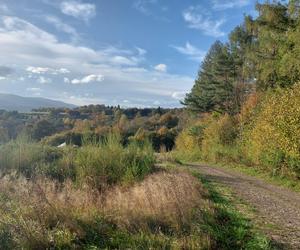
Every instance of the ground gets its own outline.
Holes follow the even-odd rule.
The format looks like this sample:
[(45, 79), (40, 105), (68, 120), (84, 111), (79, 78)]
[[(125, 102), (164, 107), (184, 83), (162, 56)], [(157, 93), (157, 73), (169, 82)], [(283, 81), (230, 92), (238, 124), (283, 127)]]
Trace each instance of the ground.
[(289, 190), (285, 188), (273, 185), (255, 177), (251, 177), (233, 170), (204, 165), (192, 164), (188, 166), (200, 172), (203, 176), (205, 178), (219, 185), (230, 188), (230, 189), (237, 199), (241, 199), (249, 207), (253, 208), (253, 212), (251, 218), (254, 222), (266, 235), (270, 237), (273, 242), (281, 249), (300, 249), (300, 194)]

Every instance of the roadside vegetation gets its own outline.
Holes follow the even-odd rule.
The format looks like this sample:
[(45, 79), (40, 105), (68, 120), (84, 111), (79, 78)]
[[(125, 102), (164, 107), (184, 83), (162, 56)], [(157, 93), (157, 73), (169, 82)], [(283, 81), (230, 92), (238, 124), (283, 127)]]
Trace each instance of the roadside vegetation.
[(299, 64), (295, 63), (297, 59), (299, 43), (296, 39), (299, 35), (300, 20), (298, 15), (300, 10), (298, 1), (290, 1), (286, 3), (269, 2), (257, 4), (258, 17), (254, 19), (250, 16), (246, 16), (243, 23), (231, 32), (227, 43), (217, 42), (213, 44), (200, 68), (198, 77), (192, 90), (185, 98), (184, 103), (189, 111), (195, 115), (202, 114), (193, 122), (189, 123), (176, 138), (176, 146), (172, 156), (178, 161), (200, 161), (214, 163), (243, 166), (267, 173), (272, 176), (288, 180), (287, 185), (296, 185), (300, 178), (300, 143), (299, 136), (300, 112), (299, 108), (300, 104)]
[(58, 149), (22, 139), (10, 142), (0, 147), (1, 155), (0, 162), (1, 170), (0, 193), (0, 246), (4, 249), (115, 249), (216, 249), (253, 249), (251, 246), (258, 246), (254, 249), (266, 249), (263, 244), (268, 245), (251, 232), (251, 227), (243, 219), (222, 209), (201, 180), (184, 170), (154, 166), (154, 151), (149, 143), (140, 144), (132, 142), (125, 147), (120, 142), (120, 136), (112, 134), (100, 141), (87, 137), (80, 148), (68, 147)]

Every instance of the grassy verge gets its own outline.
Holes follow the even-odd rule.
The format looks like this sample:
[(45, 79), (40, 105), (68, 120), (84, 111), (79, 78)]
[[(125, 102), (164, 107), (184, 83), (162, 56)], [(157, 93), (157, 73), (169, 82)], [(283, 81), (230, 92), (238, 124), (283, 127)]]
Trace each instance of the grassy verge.
[(209, 200), (213, 203), (215, 210), (214, 216), (207, 215), (206, 220), (207, 229), (212, 235), (220, 249), (277, 249), (272, 246), (268, 238), (261, 233), (251, 222), (249, 218), (249, 213), (251, 213), (251, 209), (245, 205), (242, 213), (236, 207), (237, 203), (230, 190), (223, 186), (217, 185), (204, 178), (199, 172), (193, 171), (193, 175), (197, 177), (203, 184), (209, 193)]
[[(261, 233), (261, 227), (256, 226), (251, 220), (254, 216), (254, 212), (252, 208), (236, 198), (230, 190), (229, 188), (211, 182), (202, 176), (199, 172), (183, 166), (180, 169), (191, 172), (201, 183), (204, 188), (207, 192), (206, 198), (210, 204), (210, 209), (203, 214), (203, 222), (201, 228), (203, 231), (208, 233), (211, 240), (214, 244), (211, 249), (247, 249), (251, 250), (256, 249), (260, 249), (264, 250), (271, 249), (277, 249), (263, 233)], [(178, 169), (177, 165), (169, 163), (162, 165), (169, 169)]]
[(265, 181), (279, 186), (284, 187), (296, 192), (300, 192), (300, 184), (299, 180), (292, 179), (284, 176), (276, 175), (264, 168), (260, 168), (259, 166), (251, 166), (234, 162), (228, 161), (223, 161), (221, 160), (217, 162), (202, 161), (198, 153), (198, 157), (193, 157), (191, 158), (187, 155), (176, 152), (174, 155), (163, 156), (167, 159), (175, 161), (176, 163), (184, 165), (193, 162), (200, 164), (206, 165), (210, 165), (236, 171), (236, 172), (240, 172), (252, 176), (257, 177)]
[(273, 175), (268, 171), (264, 169), (257, 168), (251, 167), (244, 165), (235, 163), (221, 162), (216, 163), (204, 162), (199, 162), (199, 164), (209, 164), (218, 167), (246, 174), (252, 176), (257, 177), (269, 183), (284, 187), (296, 192), (300, 192), (300, 183), (299, 181), (276, 175)]

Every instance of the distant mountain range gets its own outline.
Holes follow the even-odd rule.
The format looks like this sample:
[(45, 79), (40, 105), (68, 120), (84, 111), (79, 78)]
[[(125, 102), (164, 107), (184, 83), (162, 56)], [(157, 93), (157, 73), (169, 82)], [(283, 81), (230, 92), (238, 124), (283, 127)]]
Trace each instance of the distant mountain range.
[(0, 93), (0, 109), (10, 111), (28, 112), (34, 109), (47, 107), (48, 108), (73, 108), (77, 107), (75, 105), (66, 103), (59, 101), (44, 98), (34, 97), (24, 97), (16, 95), (8, 94), (4, 94)]

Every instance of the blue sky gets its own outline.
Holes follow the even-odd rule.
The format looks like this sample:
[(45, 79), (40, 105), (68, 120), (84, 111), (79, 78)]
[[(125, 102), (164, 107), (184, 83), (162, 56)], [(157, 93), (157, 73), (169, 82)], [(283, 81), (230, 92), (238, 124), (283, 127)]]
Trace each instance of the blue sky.
[(46, 97), (80, 105), (101, 103), (109, 105), (134, 106), (143, 107), (150, 106), (177, 107), (184, 94), (191, 89), (202, 59), (212, 43), (217, 39), (226, 41), (228, 33), (237, 25), (242, 22), (244, 14), (254, 14), (255, 0), (250, 0), (104, 0), (0, 0), (0, 92), (29, 96)]

